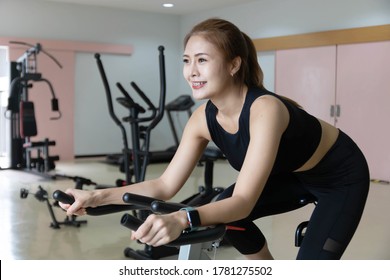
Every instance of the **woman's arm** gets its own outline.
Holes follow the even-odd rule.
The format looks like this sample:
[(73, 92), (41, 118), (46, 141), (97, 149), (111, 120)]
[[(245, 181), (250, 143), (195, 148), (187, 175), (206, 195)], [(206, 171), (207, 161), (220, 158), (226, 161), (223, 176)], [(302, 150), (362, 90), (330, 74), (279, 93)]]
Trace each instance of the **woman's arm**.
[(182, 139), (176, 152), (173, 158), (166, 169), (160, 177), (142, 182), (122, 187), (88, 191), (84, 191), (73, 189), (69, 189), (65, 192), (75, 197), (75, 202), (71, 205), (67, 205), (61, 204), (61, 207), (67, 210), (68, 215), (78, 214), (79, 215), (84, 214), (84, 208), (89, 207), (95, 207), (110, 204), (123, 204), (122, 198), (124, 193), (132, 193), (151, 197), (163, 200), (169, 200), (177, 193), (184, 184), (190, 175), (196, 165), (209, 141), (207, 137), (208, 133), (207, 126), (204, 119), (204, 106), (200, 106), (191, 116), (183, 132)]
[[(265, 96), (259, 98), (253, 104), (251, 109), (250, 126), (251, 139), (242, 168), (239, 174), (232, 197), (222, 200), (204, 205), (197, 208), (200, 216), (201, 226), (206, 226), (236, 221), (244, 218), (249, 215), (262, 192), (265, 184), (272, 169), (278, 149), (281, 136), (287, 127), (289, 120), (289, 115), (286, 107), (277, 98)], [(157, 246), (164, 245), (177, 238), (188, 225), (185, 211), (179, 211), (164, 215), (150, 215), (137, 231), (132, 234), (132, 239), (137, 239), (150, 245)], [(197, 146), (192, 144), (194, 135), (188, 130), (183, 137), (183, 149), (192, 148)], [(169, 167), (168, 174), (175, 171), (170, 167), (176, 166), (176, 164)], [(177, 160), (184, 163), (184, 158), (178, 157)], [(181, 151), (180, 155), (186, 154)], [(197, 131), (205, 132), (201, 129)]]

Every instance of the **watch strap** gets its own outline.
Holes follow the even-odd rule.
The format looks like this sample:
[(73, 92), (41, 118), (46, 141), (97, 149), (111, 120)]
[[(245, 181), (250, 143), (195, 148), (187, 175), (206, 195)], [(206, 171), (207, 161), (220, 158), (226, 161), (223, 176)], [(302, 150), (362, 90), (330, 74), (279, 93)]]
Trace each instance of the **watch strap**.
[(184, 231), (194, 231), (198, 229), (201, 225), (200, 216), (198, 211), (192, 207), (186, 207), (184, 208), (179, 209), (185, 211), (186, 211), (188, 223), (189, 227)]

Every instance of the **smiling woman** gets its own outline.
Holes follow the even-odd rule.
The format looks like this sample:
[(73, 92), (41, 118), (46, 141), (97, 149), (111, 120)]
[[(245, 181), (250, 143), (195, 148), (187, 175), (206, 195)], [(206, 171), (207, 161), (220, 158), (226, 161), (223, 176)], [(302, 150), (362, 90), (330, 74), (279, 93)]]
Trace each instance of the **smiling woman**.
[(262, 217), (288, 212), (302, 207), (310, 201), (318, 201), (298, 253), (297, 259), (340, 259), (349, 243), (358, 225), (364, 208), (369, 186), (369, 172), (365, 158), (353, 140), (340, 130), (306, 112), (294, 102), (264, 88), (262, 71), (257, 61), (257, 54), (252, 40), (232, 23), (222, 19), (212, 18), (195, 25), (184, 39), (183, 74), (192, 90), (193, 98), (205, 101), (191, 116), (184, 130), (181, 141), (175, 155), (163, 173), (157, 178), (118, 188), (89, 191), (70, 189), (66, 192), (75, 197), (75, 202), (71, 205), (63, 204), (69, 215), (85, 213), (84, 208), (110, 204), (121, 204), (124, 192), (168, 201), (182, 189), (208, 144), (211, 140), (224, 154), (232, 167), (239, 172), (235, 182), (218, 196), (217, 201), (190, 210), (196, 219), (195, 225), (183, 210), (166, 214), (148, 216), (145, 221), (132, 235), (132, 240), (139, 240), (151, 246), (161, 246), (175, 240), (183, 231), (211, 225), (224, 224), (245, 229), (245, 231), (227, 231), (225, 237), (239, 252), (249, 259), (272, 259), (265, 237), (254, 221)]

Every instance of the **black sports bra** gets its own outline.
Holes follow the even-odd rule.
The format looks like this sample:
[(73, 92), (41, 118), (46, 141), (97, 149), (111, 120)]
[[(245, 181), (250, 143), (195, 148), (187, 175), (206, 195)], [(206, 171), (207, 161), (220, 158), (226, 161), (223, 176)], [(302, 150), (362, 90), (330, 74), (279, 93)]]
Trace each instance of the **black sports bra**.
[(282, 136), (275, 162), (271, 174), (291, 172), (299, 168), (312, 156), (319, 144), (322, 132), (321, 126), (318, 120), (311, 115), (277, 95), (264, 89), (256, 88), (250, 88), (247, 93), (245, 100), (239, 119), (239, 130), (234, 134), (228, 133), (218, 123), (216, 117), (218, 110), (212, 102), (208, 101), (205, 112), (209, 131), (214, 142), (224, 154), (232, 167), (239, 171), (243, 164), (250, 140), (249, 125), (251, 104), (258, 98), (263, 95), (271, 95), (280, 99), (287, 108), (290, 114), (290, 118), (288, 126)]

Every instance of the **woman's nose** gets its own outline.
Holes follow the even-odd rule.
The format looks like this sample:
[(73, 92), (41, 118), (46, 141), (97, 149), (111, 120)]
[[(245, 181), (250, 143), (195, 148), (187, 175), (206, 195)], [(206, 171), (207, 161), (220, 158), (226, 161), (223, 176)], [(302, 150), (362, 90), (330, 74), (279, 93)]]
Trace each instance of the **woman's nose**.
[(191, 70), (191, 77), (194, 77), (199, 75), (199, 73), (197, 67), (194, 65), (192, 65)]

